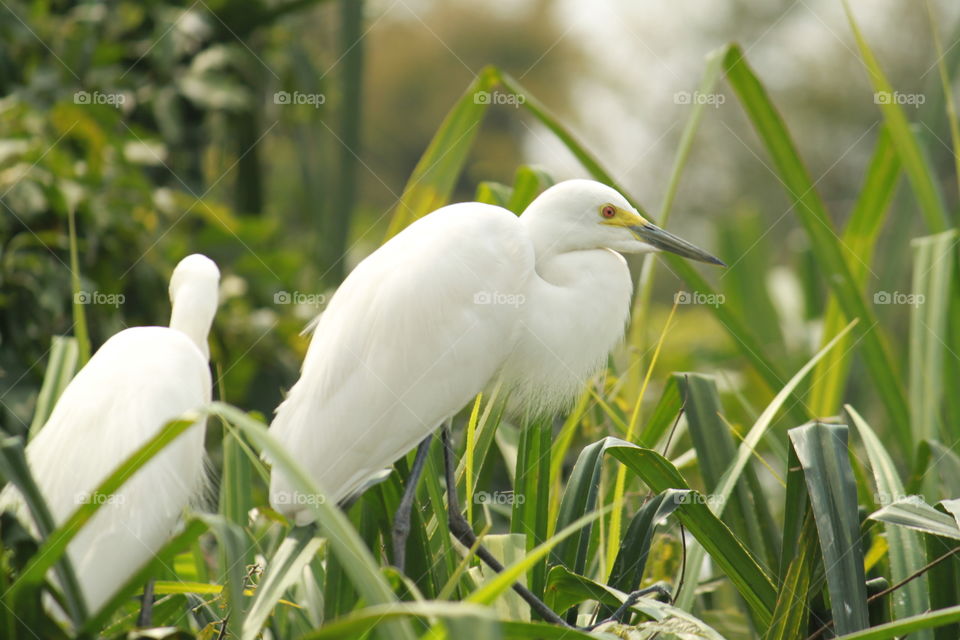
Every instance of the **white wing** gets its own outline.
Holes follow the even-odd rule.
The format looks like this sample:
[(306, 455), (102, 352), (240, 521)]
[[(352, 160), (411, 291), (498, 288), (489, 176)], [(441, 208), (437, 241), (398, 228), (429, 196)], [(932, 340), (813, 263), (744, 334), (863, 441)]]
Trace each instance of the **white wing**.
[(113, 592), (155, 553), (170, 535), (184, 507), (203, 485), (203, 422), (195, 424), (127, 481), (118, 493), (109, 497), (90, 496), (92, 491), (133, 452), (153, 436), (167, 421), (210, 402), (211, 381), (207, 363), (197, 347), (183, 333), (162, 327), (141, 327), (124, 330), (108, 340), (66, 388), (46, 424), (26, 448), (31, 470), (59, 525), (85, 500), (102, 499), (105, 504), (69, 544), (68, 551), (90, 610), (95, 612)]
[[(492, 379), (510, 351), (515, 338), (525, 287), (534, 266), (533, 248), (517, 217), (503, 208), (474, 203), (447, 206), (415, 222), (358, 265), (340, 287), (318, 322), (302, 370), (302, 375), (278, 410), (270, 430), (333, 500), (341, 500), (371, 475), (401, 457), (463, 406)], [(309, 498), (294, 493), (282, 473), (274, 469), (271, 482), (271, 503), (278, 510), (304, 523), (310, 519), (303, 502)]]

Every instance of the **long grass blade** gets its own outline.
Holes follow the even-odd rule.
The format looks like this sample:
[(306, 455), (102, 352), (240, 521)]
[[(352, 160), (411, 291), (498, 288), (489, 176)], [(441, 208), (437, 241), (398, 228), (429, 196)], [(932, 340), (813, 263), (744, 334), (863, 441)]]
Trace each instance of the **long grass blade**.
[[(611, 177), (598, 161), (574, 135), (563, 126), (555, 116), (516, 80), (502, 71), (498, 71), (498, 80), (505, 89), (515, 95), (524, 97), (523, 107), (560, 139), (569, 150), (593, 178), (617, 189), (648, 219), (653, 219), (635, 199)], [(741, 318), (725, 305), (716, 305), (709, 307), (745, 357), (752, 365), (771, 390), (779, 389), (786, 376), (781, 370), (779, 364), (765, 355), (765, 351), (748, 325)], [(683, 278), (692, 289), (705, 295), (712, 295), (716, 293), (704, 277), (686, 259), (665, 253), (661, 258), (668, 262), (671, 270)], [(803, 405), (793, 406), (799, 420), (805, 420), (809, 417), (803, 410)]]
[[(733, 491), (744, 470), (779, 411), (791, 396), (798, 385), (820, 360), (835, 347), (852, 328), (856, 321), (850, 324), (801, 368), (781, 390), (761, 414), (742, 441), (733, 462), (717, 483), (715, 491), (716, 498), (711, 505), (718, 517), (722, 515)], [(691, 575), (697, 575), (704, 558), (704, 548), (698, 544), (688, 545), (687, 556), (687, 565)], [(685, 609), (692, 606), (696, 585), (695, 580), (684, 584), (676, 598), (678, 605)]]
[(482, 93), (491, 91), (496, 78), (496, 70), (486, 67), (477, 77), (444, 120), (418, 162), (393, 213), (387, 233), (388, 239), (415, 220), (447, 203), (489, 105), (489, 100), (477, 99)]
[(235, 635), (243, 627), (250, 599), (246, 593), (245, 584), (247, 568), (245, 558), (249, 543), (242, 528), (219, 514), (201, 514), (197, 517), (204, 522), (217, 540), (220, 559), (219, 565), (221, 573), (218, 577), (218, 582), (225, 585), (224, 592), (226, 596), (227, 613), (225, 624), (230, 634)]
[[(659, 224), (666, 225), (672, 212), (672, 206), (698, 129), (707, 105), (705, 101), (699, 101), (692, 106), (681, 136), (658, 219)], [(648, 254), (644, 259), (637, 286), (638, 292), (633, 308), (632, 321), (629, 340), (630, 344), (638, 346), (642, 345), (640, 333), (647, 325), (649, 308), (657, 262), (654, 254)], [(724, 48), (712, 52), (707, 56), (706, 67), (697, 90), (699, 95), (709, 95), (714, 93), (721, 77), (723, 69)]]
[[(608, 581), (610, 587), (628, 593), (635, 591), (640, 587), (646, 563), (656, 526), (676, 510), (683, 502), (683, 493), (675, 490), (667, 490), (650, 499), (637, 512), (629, 524), (626, 532), (619, 544)], [(598, 619), (604, 619), (614, 614), (614, 607), (601, 608)]]
[[(687, 638), (699, 640), (726, 640), (718, 632), (698, 618), (674, 606), (650, 599), (642, 598), (631, 608), (651, 619), (634, 625), (623, 625), (634, 633), (642, 634), (637, 637), (653, 640), (661, 637), (665, 640), (675, 638)], [(571, 573), (560, 565), (551, 570), (551, 592), (556, 598), (549, 603), (557, 609), (568, 608), (587, 600), (595, 600), (603, 605), (595, 618), (604, 620), (604, 611), (615, 611), (627, 597), (629, 592), (596, 582), (587, 578)], [(621, 628), (615, 625), (608, 627), (599, 627), (593, 632), (597, 635), (613, 632)]]
[[(549, 478), (551, 452), (552, 420), (540, 420), (522, 430), (520, 438), (521, 442), (516, 466), (511, 523), (511, 532), (523, 536), (525, 543), (525, 551), (530, 551), (548, 538)], [(530, 573), (528, 586), (535, 595), (541, 598), (546, 581), (547, 567), (545, 561), (535, 565)]]
[(172, 566), (177, 556), (188, 551), (196, 544), (199, 537), (208, 530), (206, 522), (196, 519), (189, 519), (182, 531), (169, 541), (136, 572), (126, 582), (101, 608), (88, 619), (82, 631), (94, 634), (107, 625), (113, 615), (137, 593), (150, 578), (166, 567)]
[(254, 506), (252, 478), (253, 470), (251, 461), (246, 452), (246, 443), (242, 442), (240, 434), (233, 430), (225, 430), (222, 442), (223, 469), (220, 487), (220, 498), (219, 503), (220, 511), (226, 518), (242, 527), (247, 525), (250, 511)]
[(880, 625), (858, 632), (837, 636), (835, 640), (890, 640), (896, 638), (902, 638), (917, 631), (935, 628), (960, 621), (960, 605), (937, 610), (889, 623)]
[(465, 500), (467, 508), (467, 522), (473, 523), (474, 474), (475, 464), (476, 432), (479, 419), (483, 393), (477, 395), (467, 424), (464, 460), (465, 470)]
[(861, 320), (856, 332), (866, 363), (879, 395), (904, 446), (908, 447), (912, 439), (909, 427), (909, 413), (902, 386), (897, 379), (895, 367), (872, 310), (866, 303), (851, 270), (825, 207), (799, 155), (782, 119), (770, 100), (764, 88), (748, 65), (739, 47), (732, 47), (725, 60), (728, 80), (740, 99), (741, 103), (767, 149), (779, 176), (811, 241), (811, 246), (819, 265), (835, 293), (842, 310), (848, 318)]
[(52, 340), (49, 360), (30, 426), (28, 439), (32, 439), (46, 422), (51, 414), (56, 403), (63, 391), (76, 373), (79, 360), (79, 346), (76, 338), (64, 336), (54, 336)]
[[(764, 629), (769, 625), (776, 600), (776, 591), (770, 578), (743, 545), (711, 510), (705, 497), (697, 495), (677, 509), (677, 516), (731, 581), (746, 602), (759, 626)], [(646, 483), (653, 491), (660, 492), (671, 488), (680, 489), (691, 489), (674, 466), (657, 452), (612, 438), (605, 448)]]
[(764, 636), (764, 640), (795, 640), (801, 637), (802, 630), (806, 627), (809, 616), (808, 602), (818, 547), (817, 531), (812, 515), (808, 510), (798, 539), (796, 553), (789, 562), (778, 591), (776, 607), (774, 611), (772, 623)]
[(91, 346), (84, 307), (79, 268), (77, 231), (76, 230), (76, 214), (74, 205), (68, 204), (68, 225), (70, 253), (70, 260), (71, 280), (73, 299), (72, 310), (74, 326), (74, 333), (78, 347), (78, 368), (82, 368), (91, 357)]
[(830, 425), (817, 422), (792, 429), (788, 434), (803, 470), (811, 505), (820, 539), (835, 628), (838, 633), (850, 633), (869, 627), (869, 621), (862, 546), (860, 534), (856, 486), (848, 458), (846, 425)]
[(518, 579), (538, 562), (544, 558), (560, 543), (607, 513), (611, 509), (607, 507), (585, 515), (579, 518), (556, 533), (550, 538), (528, 552), (526, 556), (519, 561), (508, 566), (494, 578), (472, 593), (465, 601), (481, 604), (490, 604), (501, 594), (512, 586)]
[[(859, 196), (852, 211), (842, 237), (842, 245), (847, 251), (847, 260), (854, 278), (863, 292), (868, 277), (875, 247), (900, 176), (900, 162), (892, 143), (887, 127), (883, 127), (880, 131)], [(853, 353), (849, 352), (850, 340), (849, 336), (839, 343), (836, 349), (818, 364), (812, 377), (809, 403), (814, 415), (821, 416), (833, 415), (839, 410), (843, 391), (848, 376)], [(824, 316), (822, 345), (826, 343), (837, 335), (847, 323), (835, 294), (831, 293)]]
[[(15, 598), (19, 590), (39, 584), (48, 570), (62, 557), (70, 541), (107, 500), (90, 500), (81, 504), (70, 517), (47, 537), (40, 549), (14, 583), (9, 592), (10, 598)], [(195, 423), (196, 417), (192, 417), (170, 421), (154, 436), (132, 454), (105, 479), (90, 495), (109, 496), (119, 489), (127, 479)]]
[[(222, 403), (213, 403), (209, 412), (220, 416), (243, 431), (247, 438), (271, 459), (275, 470), (282, 469), (295, 489), (302, 494), (316, 497), (307, 504), (327, 536), (328, 543), (340, 560), (352, 583), (370, 605), (393, 603), (397, 600), (394, 593), (382, 576), (372, 555), (344, 514), (334, 505), (324, 499), (324, 495), (312, 482), (309, 476), (268, 432), (265, 426), (233, 407)], [(412, 628), (404, 620), (396, 623), (384, 625), (381, 631), (384, 637), (415, 638)]]
[(911, 426), (915, 437), (920, 440), (957, 438), (958, 430), (953, 428), (951, 433), (944, 433), (941, 416), (945, 383), (944, 378), (945, 346), (947, 342), (948, 317), (952, 276), (956, 268), (956, 245), (958, 234), (955, 229), (931, 236), (913, 240), (914, 256), (912, 291), (906, 302), (912, 302), (910, 334), (910, 376)]
[(765, 510), (766, 498), (762, 493), (751, 495), (752, 490), (760, 491), (759, 481), (753, 468), (745, 465), (740, 472), (746, 482), (732, 484), (728, 492), (724, 492), (728, 487), (720, 485), (727, 470), (734, 462), (737, 452), (737, 447), (727, 425), (722, 418), (723, 412), (717, 387), (714, 378), (699, 374), (685, 374), (681, 383), (686, 400), (685, 411), (690, 437), (697, 455), (698, 468), (708, 490), (720, 490), (724, 505), (717, 507), (724, 516), (725, 522), (767, 566), (774, 566), (777, 555), (777, 541), (772, 539), (773, 532), (766, 527), (771, 521), (770, 514)]
[(911, 528), (931, 535), (960, 540), (960, 530), (955, 519), (937, 510), (923, 502), (918, 497), (907, 497), (907, 498), (886, 506), (869, 516), (871, 519), (890, 524)]
[[(623, 503), (627, 477), (625, 467), (620, 467), (617, 472), (612, 503), (614, 507), (610, 517), (607, 551), (605, 566), (612, 569), (620, 544)], [(655, 366), (678, 305), (675, 303), (672, 307), (659, 338), (634, 404), (625, 438), (629, 442), (634, 442), (637, 424), (639, 420), (642, 403)]]
[[(890, 456), (883, 444), (869, 425), (852, 406), (846, 405), (845, 410), (863, 441), (871, 466), (881, 504), (888, 504), (904, 496), (905, 490)], [(898, 583), (922, 569), (926, 561), (922, 538), (913, 532), (900, 527), (886, 527), (891, 578), (892, 583)], [(903, 586), (893, 601), (893, 616), (898, 619), (922, 613), (930, 608), (926, 576), (921, 575)], [(933, 637), (931, 633), (919, 632), (915, 640), (928, 640)]]
[[(55, 523), (44, 498), (31, 474), (21, 438), (8, 437), (0, 441), (0, 475), (7, 482), (15, 486), (39, 534), (40, 538), (44, 543), (38, 555), (45, 549), (56, 534)], [(75, 625), (81, 625), (87, 617), (86, 604), (69, 556), (59, 555), (48, 560), (47, 568), (56, 564), (55, 571), (60, 584), (66, 606), (66, 612)], [(25, 581), (22, 574), (4, 595), (4, 600), (15, 604), (10, 610), (16, 610), (16, 604), (24, 585), (37, 586), (45, 572), (40, 574), (40, 579)]]
[(271, 558), (266, 570), (259, 583), (248, 613), (241, 630), (241, 640), (253, 640), (257, 637), (272, 611), (285, 592), (300, 576), (302, 570), (316, 554), (322, 543), (321, 539), (314, 537), (308, 528), (300, 528), (291, 532)]
[(890, 131), (893, 141), (930, 232), (940, 232), (946, 230), (948, 218), (941, 194), (937, 186), (935, 178), (936, 174), (921, 151), (920, 145), (912, 132), (902, 106), (896, 98), (897, 94), (882, 70), (876, 57), (859, 28), (846, 0), (843, 1), (843, 6), (874, 91), (875, 102), (878, 106)]

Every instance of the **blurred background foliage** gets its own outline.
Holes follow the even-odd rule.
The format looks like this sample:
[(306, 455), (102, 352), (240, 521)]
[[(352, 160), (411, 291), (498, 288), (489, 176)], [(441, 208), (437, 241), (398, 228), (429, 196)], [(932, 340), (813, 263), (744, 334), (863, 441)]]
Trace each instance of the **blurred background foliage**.
[[(891, 446), (888, 456), (853, 419), (874, 468), (906, 469), (904, 486), (933, 502), (955, 489), (960, 463), (954, 451), (960, 405), (949, 391), (960, 377), (957, 367), (959, 276), (939, 292), (912, 240), (956, 225), (958, 193), (946, 102), (956, 90), (958, 4), (932, 0), (932, 22), (920, 4), (892, 0), (849, 2), (891, 85), (914, 103), (902, 104), (943, 223), (930, 225), (929, 208), (897, 166), (864, 187), (875, 149), (883, 160), (905, 152), (880, 133), (891, 129), (841, 4), (832, 0), (610, 1), (538, 0), (478, 4), (459, 0), (312, 0), (157, 2), (74, 2), (6, 0), (0, 8), (0, 426), (13, 435), (28, 430), (54, 335), (73, 335), (79, 309), (89, 325), (93, 349), (124, 326), (167, 323), (166, 285), (172, 266), (187, 253), (204, 252), (222, 267), (221, 305), (210, 339), (221, 399), (268, 417), (295, 377), (308, 339), (300, 333), (349, 270), (383, 241), (409, 178), (434, 135), (476, 136), (461, 172), (455, 160), (458, 138), (437, 145), (439, 171), (456, 177), (450, 199), (499, 201), (516, 209), (551, 181), (586, 175), (574, 143), (557, 139), (569, 130), (655, 219), (675, 210), (668, 227), (730, 262), (725, 271), (700, 269), (724, 313), (703, 304), (678, 304), (647, 388), (641, 382), (677, 294), (691, 289), (675, 263), (660, 260), (649, 292), (643, 284), (644, 257), (629, 258), (642, 292), (628, 340), (564, 422), (525, 431), (484, 418), (479, 430), (497, 435), (478, 455), (470, 492), (513, 488), (523, 495), (541, 486), (537, 525), (550, 532), (563, 497), (584, 487), (595, 464), (594, 492), (634, 513), (646, 493), (632, 474), (626, 485), (599, 471), (603, 436), (612, 434), (661, 448), (696, 489), (712, 490), (750, 423), (770, 433), (759, 453), (768, 467), (744, 466), (749, 491), (728, 521), (762, 565), (774, 567), (782, 519), (785, 552), (798, 539), (784, 487), (798, 481), (786, 430), (812, 417), (810, 389), (840, 387), (842, 397), (822, 402), (833, 412), (849, 401)], [(855, 354), (836, 386), (816, 372), (800, 382), (771, 427), (760, 412), (823, 344), (832, 266), (818, 261), (833, 248), (860, 269), (827, 235), (812, 233), (790, 191), (822, 201), (836, 231), (862, 251), (862, 297), (890, 346), (892, 368), (867, 361), (861, 333), (837, 349)], [(472, 83), (505, 77), (482, 69), (490, 63), (511, 76), (560, 122), (508, 103), (491, 106), (478, 130), (464, 117), (465, 133), (442, 125)], [(388, 481), (356, 504), (349, 515), (372, 550), (386, 529), (406, 463)], [(567, 567), (605, 578), (619, 532), (609, 516), (589, 536), (590, 566), (571, 544), (559, 548), (558, 581)], [(702, 588), (704, 618), (732, 637), (751, 637), (740, 595), (713, 580)], [(793, 173), (772, 163), (771, 151), (790, 147), (746, 114), (766, 106), (766, 91), (784, 118), (802, 161)], [(242, 525), (251, 509), (265, 505), (264, 484), (247, 479), (224, 484), (220, 510)], [(650, 547), (649, 576), (671, 578), (677, 571), (685, 532), (673, 526)], [(328, 599), (308, 609), (334, 617), (351, 611), (358, 600), (335, 563), (323, 583)], [(716, 85), (690, 147), (682, 139), (705, 68), (740, 74)], [(905, 489), (897, 480), (873, 491), (862, 455), (851, 457), (863, 516)], [(881, 577), (889, 548), (855, 512), (846, 523), (864, 529), (867, 577)], [(704, 65), (708, 52), (737, 40), (762, 85), (756, 95), (733, 95), (751, 81), (732, 47), (719, 67)], [(876, 379), (885, 372), (913, 406), (909, 424), (897, 424)], [(464, 501), (484, 524), (524, 523), (525, 509)], [(459, 561), (444, 539), (418, 560), (445, 579)], [(910, 304), (877, 303), (876, 294), (914, 294), (917, 283), (942, 307), (922, 313)], [(861, 201), (879, 231), (859, 244), (842, 231)], [(711, 550), (702, 576), (736, 574), (727, 554)], [(725, 312), (754, 335), (755, 356), (723, 322)], [(70, 219), (76, 222), (78, 269), (70, 267)], [(254, 537), (274, 526), (269, 511), (261, 508)], [(935, 272), (941, 284), (959, 269), (950, 245), (951, 264)], [(930, 487), (933, 448), (945, 480)], [(211, 445), (215, 465), (240, 451)], [(686, 387), (695, 389), (684, 419), (677, 417)], [(831, 431), (821, 425), (799, 430), (813, 439)], [(539, 447), (551, 452), (550, 470), (539, 464)], [(435, 473), (422, 491), (441, 496)], [(931, 40), (931, 28), (946, 43), (942, 57)], [(74, 305), (73, 288), (88, 293), (87, 304)], [(947, 398), (923, 396), (926, 389), (947, 388)], [(257, 552), (277, 545), (276, 533)], [(832, 454), (844, 459), (846, 440)]]
[[(29, 421), (52, 336), (72, 333), (68, 212), (76, 211), (82, 291), (122, 295), (123, 304), (85, 304), (94, 347), (125, 326), (165, 323), (169, 307), (164, 284), (173, 265), (185, 254), (200, 251), (216, 259), (224, 273), (221, 310), (214, 332), (215, 353), (234, 403), (269, 414), (295, 376), (306, 342), (297, 335), (328, 292), (360, 258), (380, 242), (390, 210), (436, 125), (473, 77), (469, 70), (490, 61), (522, 76), (555, 105), (564, 105), (570, 81), (563, 70), (576, 67), (577, 48), (558, 40), (559, 26), (544, 18), (549, 3), (536, 3), (518, 15), (497, 15), (476, 6), (443, 4), (371, 17), (362, 2), (116, 2), (118, 3), (14, 2), (4, 5), (0, 29), (0, 198), (0, 392), (3, 402), (2, 428), (22, 433)], [(517, 118), (500, 110), (490, 117), (457, 196), (468, 197), (478, 178), (508, 178), (522, 153), (523, 129)], [(277, 104), (276, 92), (321, 95), (322, 104)], [(442, 40), (458, 42), (456, 56), (437, 54)], [(307, 304), (278, 306), (285, 292)], [(374, 37), (357, 38), (375, 27)]]

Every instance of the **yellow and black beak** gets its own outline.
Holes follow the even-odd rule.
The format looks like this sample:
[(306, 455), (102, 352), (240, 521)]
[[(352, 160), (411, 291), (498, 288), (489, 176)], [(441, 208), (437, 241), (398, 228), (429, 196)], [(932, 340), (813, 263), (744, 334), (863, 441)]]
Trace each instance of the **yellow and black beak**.
[(719, 259), (681, 238), (656, 226), (634, 211), (608, 204), (600, 211), (605, 219), (604, 224), (627, 228), (639, 240), (659, 250), (670, 252), (689, 259), (725, 267), (728, 266)]
[(728, 266), (719, 259), (685, 240), (644, 220), (638, 224), (633, 224), (628, 227), (637, 238), (650, 245), (660, 250), (670, 252), (689, 259), (725, 267)]

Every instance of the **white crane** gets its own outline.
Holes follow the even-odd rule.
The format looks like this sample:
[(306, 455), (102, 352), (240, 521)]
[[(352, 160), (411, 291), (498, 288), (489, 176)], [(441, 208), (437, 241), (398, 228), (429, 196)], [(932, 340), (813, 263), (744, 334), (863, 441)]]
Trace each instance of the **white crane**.
[[(592, 180), (568, 180), (545, 190), (519, 217), (504, 208), (475, 202), (448, 205), (416, 221), (361, 262), (344, 281), (317, 322), (300, 377), (278, 409), (269, 430), (333, 500), (341, 501), (363, 486), (366, 481), (422, 442), (395, 526), (394, 561), (401, 569), (416, 476), (422, 469), (429, 437), (477, 394), (499, 380), (515, 405), (536, 414), (554, 413), (572, 401), (622, 337), (629, 314), (633, 287), (626, 261), (618, 252), (637, 253), (668, 251), (699, 261), (723, 265), (720, 260), (645, 220), (616, 190)], [(274, 469), (271, 479), (271, 504), (300, 525), (310, 522), (309, 497), (298, 495), (282, 472)], [(472, 533), (452, 501), (451, 531), (468, 540)], [(455, 488), (448, 486), (448, 499), (455, 500)]]
[[(106, 497), (92, 494), (108, 475), (172, 419), (202, 407), (212, 400), (207, 338), (217, 307), (219, 271), (214, 261), (197, 253), (183, 259), (174, 270), (169, 287), (172, 310), (170, 327), (139, 327), (126, 329), (108, 339), (64, 390), (46, 423), (25, 449), (30, 470), (48, 505), (56, 525), (61, 525), (84, 500), (102, 500), (104, 504), (71, 541), (67, 550), (89, 611), (96, 612), (169, 538), (185, 506), (204, 486), (204, 419), (199, 420), (125, 482), (117, 493)], [(24, 514), (25, 509), (15, 489), (6, 490), (2, 501)]]

